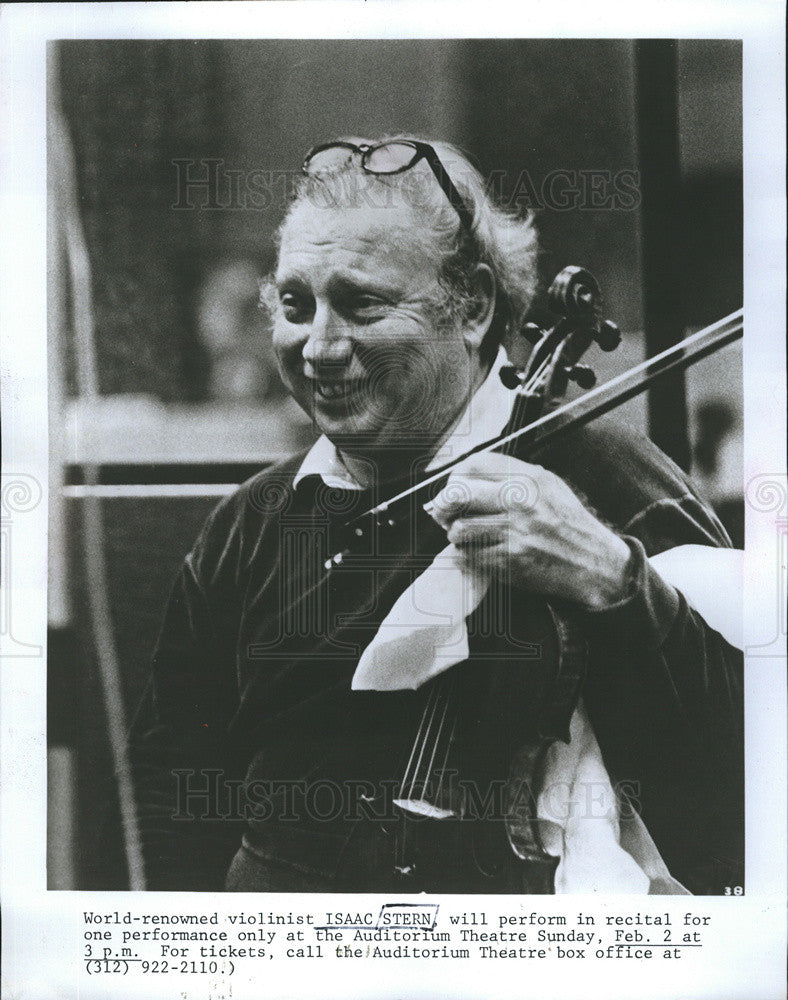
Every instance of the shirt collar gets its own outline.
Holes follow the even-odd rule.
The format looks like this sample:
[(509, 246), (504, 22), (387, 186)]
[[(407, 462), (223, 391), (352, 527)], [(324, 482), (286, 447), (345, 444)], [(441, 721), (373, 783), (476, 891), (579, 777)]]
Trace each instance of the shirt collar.
[[(485, 380), (476, 392), (454, 428), (450, 431), (427, 466), (425, 471), (440, 467), (476, 446), (500, 434), (510, 418), (515, 395), (501, 383), (500, 370), (508, 361), (505, 349), (500, 347), (495, 360)], [(294, 478), (294, 489), (306, 476), (318, 475), (328, 487), (359, 491), (362, 487), (344, 465), (335, 445), (323, 434), (315, 443), (307, 454)]]

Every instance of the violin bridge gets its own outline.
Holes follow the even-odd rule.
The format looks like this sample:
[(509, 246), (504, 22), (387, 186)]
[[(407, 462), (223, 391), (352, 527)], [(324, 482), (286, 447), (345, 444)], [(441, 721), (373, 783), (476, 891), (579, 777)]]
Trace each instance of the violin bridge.
[(458, 814), (455, 811), (439, 807), (424, 800), (414, 799), (393, 799), (394, 804), (403, 810), (412, 814), (433, 819), (445, 819), (458, 818)]

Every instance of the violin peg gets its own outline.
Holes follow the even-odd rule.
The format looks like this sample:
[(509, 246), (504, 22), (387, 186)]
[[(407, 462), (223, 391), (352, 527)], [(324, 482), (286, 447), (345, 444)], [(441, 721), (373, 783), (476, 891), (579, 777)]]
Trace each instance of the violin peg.
[(609, 352), (617, 348), (621, 341), (621, 334), (619, 329), (616, 324), (609, 320), (605, 320), (600, 324), (598, 333), (595, 335), (595, 339), (599, 346), (604, 351)]
[(584, 365), (577, 364), (568, 369), (566, 373), (569, 379), (576, 383), (582, 389), (587, 390), (593, 387), (596, 383), (596, 376), (592, 369)]
[(544, 334), (543, 331), (536, 323), (530, 322), (524, 325), (520, 331), (521, 334), (530, 344), (535, 345), (543, 338)]
[(500, 368), (500, 378), (504, 386), (508, 389), (512, 390), (516, 388), (521, 384), (522, 376), (520, 372), (515, 366), (507, 365)]

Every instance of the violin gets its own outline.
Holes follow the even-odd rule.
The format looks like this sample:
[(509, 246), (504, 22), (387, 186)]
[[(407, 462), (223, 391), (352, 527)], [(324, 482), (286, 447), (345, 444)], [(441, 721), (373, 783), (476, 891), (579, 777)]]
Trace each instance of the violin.
[[(397, 877), (414, 887), (434, 891), (551, 893), (559, 859), (544, 850), (536, 806), (549, 747), (557, 740), (569, 742), (569, 725), (583, 687), (587, 656), (584, 637), (569, 609), (521, 593), (512, 595), (502, 583), (493, 581), (486, 597), (468, 621), (469, 635), (487, 630), (487, 649), (492, 641), (494, 665), (473, 663), (473, 656), (422, 686), (424, 704), (414, 741), (405, 754), (403, 774), (394, 801), (398, 817), (394, 833), (393, 868)], [(582, 357), (595, 342), (604, 351), (614, 351), (621, 339), (615, 323), (600, 317), (601, 299), (598, 284), (588, 270), (573, 266), (562, 269), (549, 288), (548, 301), (558, 320), (547, 331), (529, 323), (521, 331), (532, 347), (526, 367), (508, 366), (501, 371), (502, 382), (516, 394), (511, 416), (504, 431), (344, 525), (344, 547), (325, 562), (330, 572), (351, 556), (385, 550), (385, 537), (406, 518), (423, 517), (422, 500), (440, 490), (454, 469), (471, 455), (495, 450), (527, 459), (533, 452), (639, 394), (660, 377), (681, 370), (739, 338), (744, 328), (740, 310), (599, 387)], [(561, 405), (571, 382), (585, 393)], [(490, 620), (505, 621), (504, 631), (496, 637), (489, 629)], [(428, 872), (429, 883), (419, 881)]]

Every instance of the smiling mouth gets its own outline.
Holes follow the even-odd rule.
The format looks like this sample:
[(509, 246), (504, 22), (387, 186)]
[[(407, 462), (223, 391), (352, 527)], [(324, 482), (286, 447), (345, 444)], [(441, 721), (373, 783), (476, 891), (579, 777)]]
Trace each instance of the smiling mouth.
[(347, 379), (339, 380), (311, 379), (310, 381), (314, 394), (325, 400), (339, 400), (348, 397), (358, 385), (358, 380), (351, 380)]

